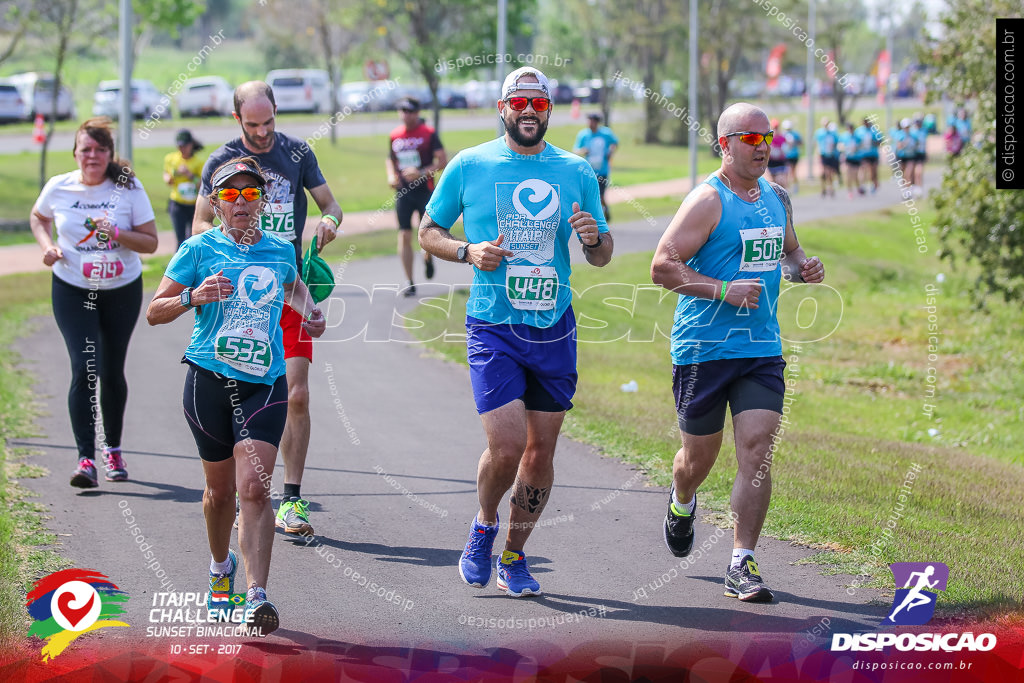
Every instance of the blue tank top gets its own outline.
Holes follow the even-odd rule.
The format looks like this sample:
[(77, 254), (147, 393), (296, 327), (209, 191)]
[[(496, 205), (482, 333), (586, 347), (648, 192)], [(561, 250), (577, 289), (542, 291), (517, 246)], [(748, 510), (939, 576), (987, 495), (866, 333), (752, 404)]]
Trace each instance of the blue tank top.
[(758, 179), (760, 199), (752, 203), (744, 201), (725, 186), (716, 175), (705, 181), (718, 192), (722, 207), (721, 219), (705, 243), (686, 264), (702, 275), (724, 280), (761, 279), (763, 286), (757, 310), (741, 309), (723, 301), (680, 295), (675, 314), (671, 340), (671, 355), (675, 365), (684, 365), (722, 359), (781, 356), (780, 330), (776, 314), (781, 278), (781, 266), (786, 220), (785, 207), (765, 178)]

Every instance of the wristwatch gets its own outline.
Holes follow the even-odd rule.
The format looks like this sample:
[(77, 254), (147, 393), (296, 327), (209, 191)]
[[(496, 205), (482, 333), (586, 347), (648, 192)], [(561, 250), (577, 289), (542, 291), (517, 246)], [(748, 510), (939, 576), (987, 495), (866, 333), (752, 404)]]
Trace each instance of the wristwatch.
[(459, 247), (457, 251), (457, 257), (458, 261), (463, 262), (467, 262), (468, 256), (468, 249), (471, 243), (467, 243)]
[(583, 246), (587, 248), (594, 249), (600, 247), (604, 238), (600, 232), (598, 234), (598, 241), (592, 245), (589, 245), (583, 242)]
[(190, 287), (186, 287), (180, 294), (180, 304), (186, 308), (193, 308), (194, 306), (192, 302), (191, 297), (193, 289)]

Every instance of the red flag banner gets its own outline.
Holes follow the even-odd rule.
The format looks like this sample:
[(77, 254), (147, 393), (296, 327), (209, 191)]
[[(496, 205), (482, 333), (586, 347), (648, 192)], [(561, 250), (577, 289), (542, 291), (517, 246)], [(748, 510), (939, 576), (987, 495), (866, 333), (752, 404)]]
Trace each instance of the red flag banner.
[(885, 87), (891, 74), (891, 58), (888, 50), (883, 49), (880, 53), (876, 65), (876, 82), (880, 91)]

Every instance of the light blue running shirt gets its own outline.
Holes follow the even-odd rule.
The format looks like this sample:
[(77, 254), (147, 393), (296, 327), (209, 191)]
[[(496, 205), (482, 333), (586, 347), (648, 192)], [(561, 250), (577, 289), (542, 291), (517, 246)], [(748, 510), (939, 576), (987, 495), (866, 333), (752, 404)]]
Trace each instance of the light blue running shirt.
[(239, 245), (215, 228), (189, 238), (182, 244), (164, 272), (167, 277), (187, 287), (197, 287), (208, 277), (222, 271), (235, 287), (232, 296), (222, 302), (204, 305), (196, 309), (194, 330), (184, 356), (197, 365), (230, 378), (256, 383), (272, 384), (286, 372), (280, 320), (284, 304), (284, 286), (297, 278), (292, 244), (274, 235), (264, 232), (260, 241), (249, 247)]
[(760, 199), (752, 204), (742, 200), (723, 184), (717, 176), (711, 176), (706, 182), (718, 192), (722, 206), (722, 218), (705, 243), (686, 264), (702, 275), (722, 280), (761, 279), (763, 286), (756, 310), (741, 309), (723, 301), (680, 295), (675, 313), (671, 339), (671, 355), (674, 365), (686, 365), (714, 360), (779, 356), (782, 352), (779, 326), (776, 314), (781, 278), (781, 267), (786, 221), (785, 207), (765, 178), (759, 178)]
[(551, 327), (560, 319), (571, 303), (569, 241), (578, 239), (568, 222), (574, 201), (594, 217), (602, 234), (609, 231), (601, 208), (598, 182), (590, 165), (581, 157), (549, 144), (537, 155), (524, 155), (513, 152), (502, 137), (459, 152), (447, 166), (425, 210), (435, 222), (448, 230), (462, 214), (467, 240), (473, 243), (496, 240), (499, 234), (504, 236), (502, 247), (514, 252), (515, 256), (506, 258), (495, 271), (485, 272), (475, 268), (466, 314), (491, 323), (524, 324), (542, 328)]
[(587, 149), (585, 157), (597, 175), (608, 177), (610, 172), (609, 157), (609, 151), (612, 145), (619, 145), (618, 138), (608, 126), (600, 126), (596, 132), (592, 131), (589, 127), (585, 128), (578, 133), (574, 145), (575, 149)]

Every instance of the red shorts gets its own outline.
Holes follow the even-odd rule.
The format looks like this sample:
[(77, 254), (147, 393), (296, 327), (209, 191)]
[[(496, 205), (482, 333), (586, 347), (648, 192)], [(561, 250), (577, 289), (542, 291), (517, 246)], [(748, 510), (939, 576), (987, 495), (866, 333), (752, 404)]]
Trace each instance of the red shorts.
[(303, 357), (312, 362), (313, 348), (313, 340), (302, 327), (303, 317), (289, 306), (285, 305), (283, 309), (280, 323), (283, 333), (284, 356), (286, 360), (295, 357)]

